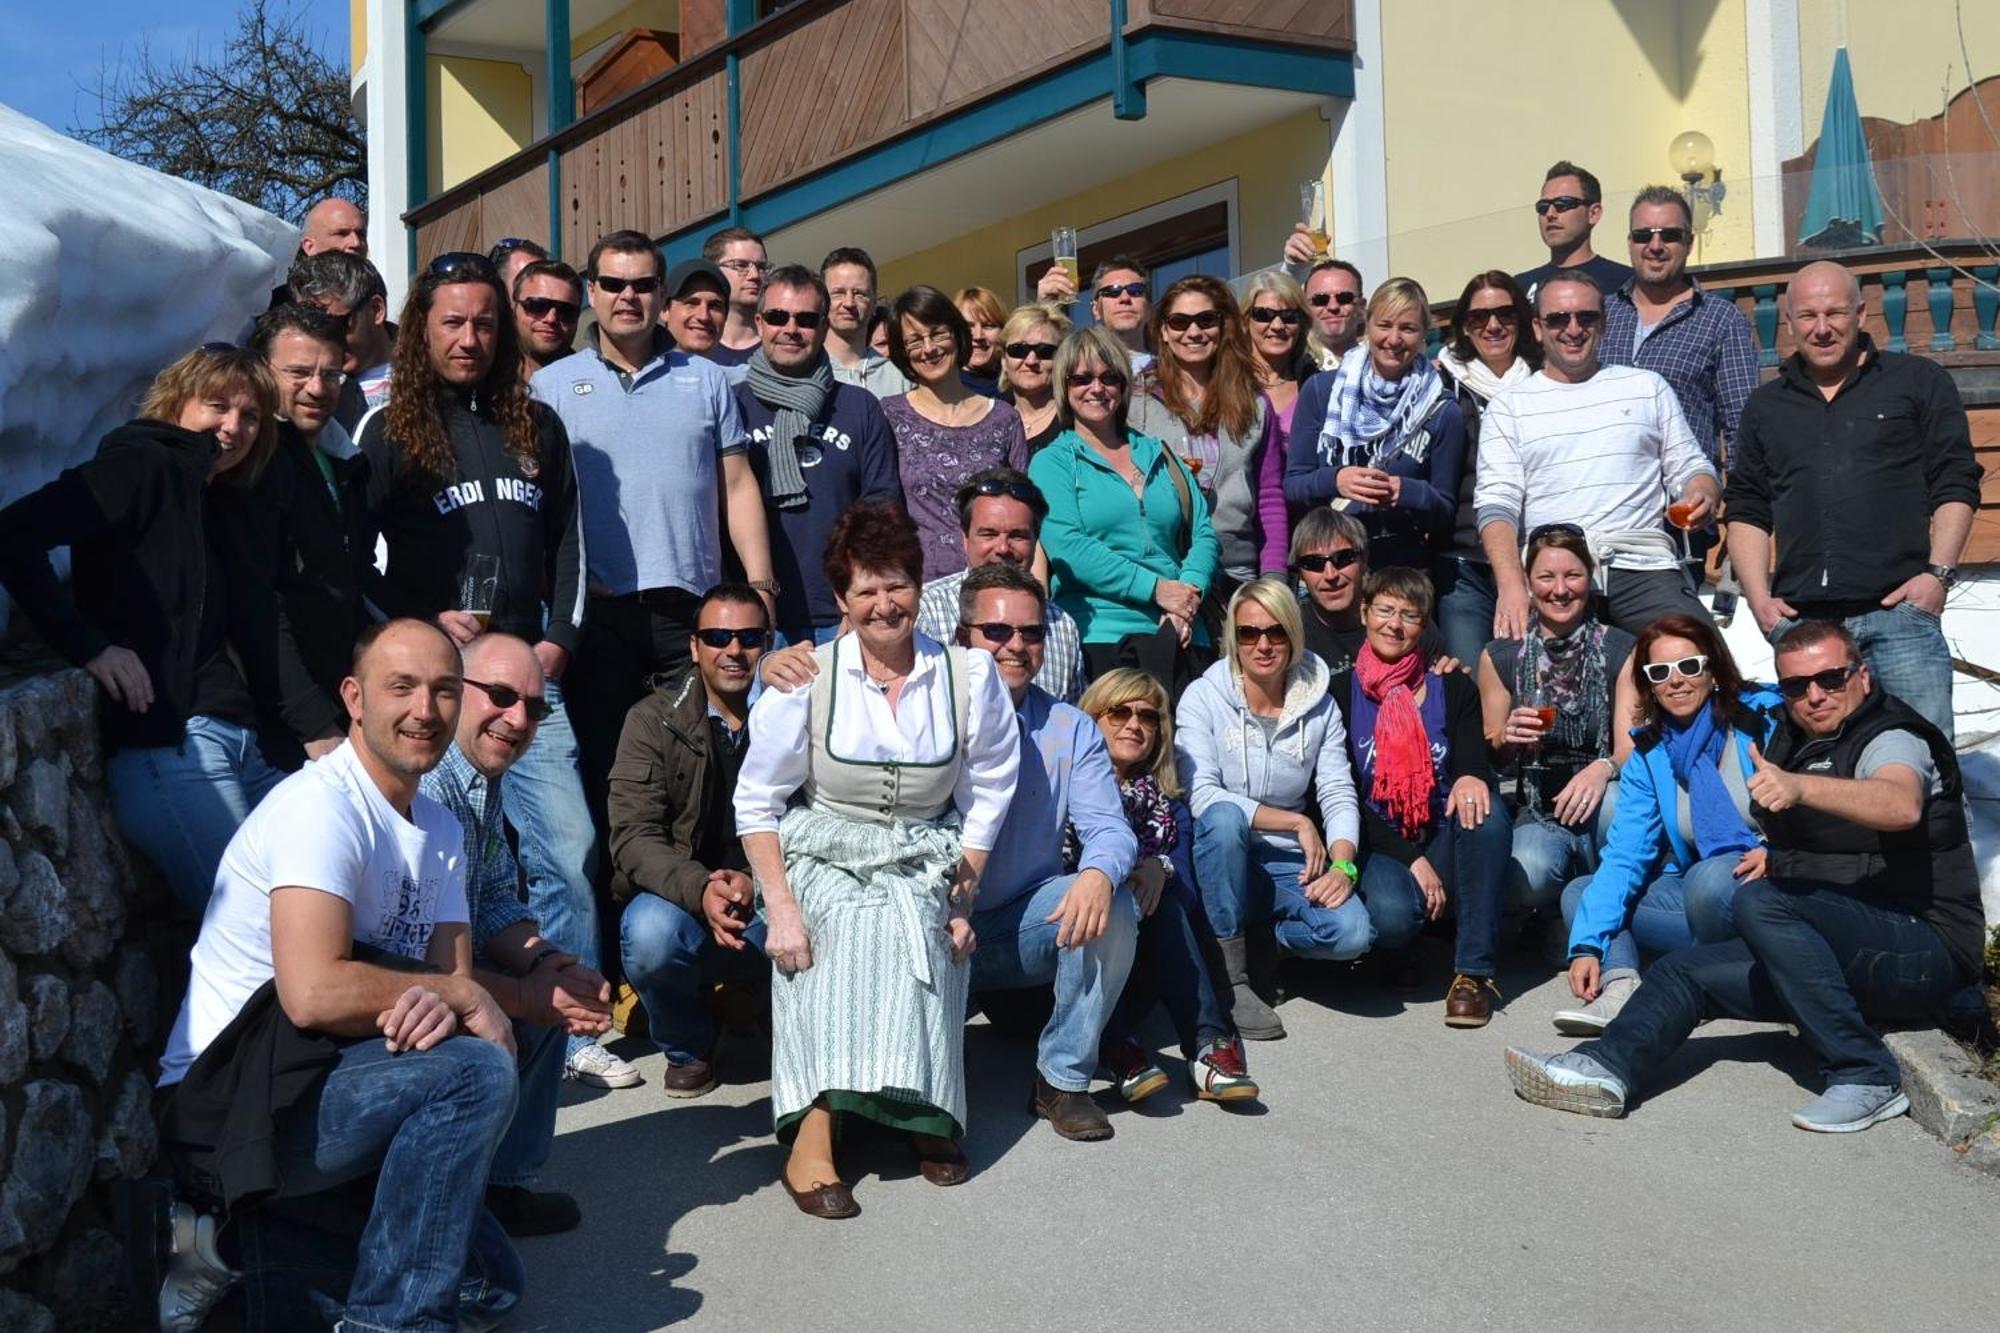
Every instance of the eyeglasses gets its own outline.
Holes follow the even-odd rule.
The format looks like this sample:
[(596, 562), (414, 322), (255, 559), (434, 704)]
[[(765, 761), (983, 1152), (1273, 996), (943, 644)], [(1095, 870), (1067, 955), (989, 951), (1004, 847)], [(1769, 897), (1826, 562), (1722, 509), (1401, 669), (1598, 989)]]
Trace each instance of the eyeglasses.
[(1014, 625), (1003, 622), (982, 622), (966, 626), (974, 630), (994, 648), (1005, 647), (1018, 635), (1024, 644), (1032, 646), (1041, 644), (1046, 640), (1047, 628), (1045, 623)]
[(762, 273), (769, 270), (770, 264), (767, 260), (761, 261), (742, 259), (733, 259), (719, 262), (718, 267), (728, 271), (740, 273), (753, 272)]
[(707, 628), (694, 631), (694, 637), (706, 647), (719, 650), (728, 648), (732, 642), (747, 650), (762, 650), (769, 642), (770, 632), (763, 628)]
[(1518, 324), (1518, 313), (1512, 305), (1500, 307), (1474, 308), (1465, 311), (1464, 324), (1467, 329), (1479, 329), (1484, 327), (1490, 322), (1496, 322), (1510, 326)]
[(1010, 359), (1025, 361), (1031, 356), (1044, 361), (1052, 359), (1057, 350), (1057, 344), (1045, 342), (1016, 342), (1006, 344), (1003, 350)]
[(988, 477), (970, 485), (971, 497), (990, 497), (1005, 496), (1033, 507), (1043, 502), (1043, 495), (1033, 483), (1013, 481), (1002, 477)]
[(1246, 647), (1255, 645), (1260, 641), (1267, 641), (1276, 646), (1283, 646), (1289, 643), (1289, 636), (1283, 625), (1274, 624), (1264, 626), (1253, 626), (1240, 624), (1235, 627), (1235, 637), (1238, 645)]
[(1158, 709), (1150, 706), (1127, 703), (1110, 706), (1100, 716), (1108, 720), (1115, 726), (1121, 726), (1134, 721), (1148, 729), (1157, 730), (1161, 721), (1161, 714)]
[(955, 335), (948, 329), (940, 329), (916, 338), (905, 337), (904, 342), (908, 352), (926, 351), (935, 348), (949, 348), (955, 346)]
[(1262, 324), (1276, 322), (1292, 327), (1300, 325), (1304, 319), (1304, 312), (1294, 308), (1277, 308), (1254, 304), (1248, 311), (1250, 321)]
[(1163, 321), (1166, 327), (1175, 332), (1183, 332), (1192, 326), (1206, 331), (1218, 328), (1224, 319), (1220, 311), (1211, 309), (1193, 313), (1180, 312), (1166, 316)]
[(443, 277), (462, 270), (478, 277), (497, 279), (497, 271), (491, 260), (484, 254), (466, 251), (457, 251), (439, 255), (426, 267), (426, 275), (433, 277)]
[(1586, 540), (1586, 533), (1580, 526), (1565, 522), (1554, 522), (1540, 525), (1531, 530), (1527, 539), (1527, 546), (1533, 546), (1545, 537), (1553, 535), (1565, 535), (1581, 540)]
[(517, 305), (533, 319), (542, 319), (553, 313), (564, 323), (575, 323), (580, 316), (579, 304), (546, 297), (525, 297), (518, 300)]
[(1646, 680), (1655, 685), (1664, 684), (1675, 675), (1689, 680), (1707, 674), (1710, 658), (1705, 654), (1697, 654), (1667, 662), (1654, 662), (1643, 664), (1642, 671)]
[(1594, 328), (1603, 320), (1604, 311), (1600, 310), (1579, 310), (1577, 311), (1555, 311), (1543, 313), (1539, 317), (1541, 323), (1546, 327), (1558, 332), (1566, 330), (1573, 320), (1581, 330), (1588, 330)]
[(316, 368), (297, 366), (276, 368), (276, 374), (290, 384), (301, 385), (316, 380), (328, 388), (339, 388), (346, 382), (347, 374), (339, 368)]
[(1343, 292), (1313, 294), (1308, 298), (1309, 304), (1316, 308), (1324, 308), (1331, 303), (1338, 308), (1344, 309), (1357, 303), (1359, 299), (1358, 293), (1342, 291)]
[(615, 277), (608, 275), (593, 275), (590, 280), (593, 286), (611, 295), (618, 295), (629, 289), (638, 295), (650, 295), (659, 289), (664, 279), (659, 275), (630, 278)]
[(1113, 299), (1121, 296), (1135, 298), (1146, 296), (1149, 290), (1149, 284), (1144, 281), (1135, 281), (1122, 284), (1100, 285), (1095, 288), (1095, 298), (1100, 299)]
[(1113, 371), (1091, 372), (1085, 370), (1071, 373), (1067, 386), (1072, 389), (1089, 387), (1100, 383), (1114, 392), (1121, 391), (1126, 387), (1126, 378), (1120, 373)]
[(1629, 241), (1636, 245), (1648, 245), (1656, 238), (1669, 245), (1686, 244), (1690, 238), (1688, 230), (1681, 227), (1633, 227), (1628, 234)]
[(823, 311), (788, 311), (781, 309), (769, 309), (759, 313), (759, 317), (768, 327), (779, 328), (794, 323), (802, 330), (812, 330), (818, 328), (824, 318)]
[(1821, 691), (1831, 694), (1842, 690), (1859, 669), (1857, 665), (1851, 663), (1840, 667), (1832, 668), (1808, 675), (1780, 677), (1777, 683), (1781, 693), (1785, 698), (1795, 700), (1805, 697), (1812, 686), (1818, 686)]
[(1336, 570), (1345, 569), (1354, 565), (1361, 559), (1361, 551), (1351, 548), (1300, 557), (1295, 564), (1300, 570), (1316, 574), (1324, 572), (1329, 565)]
[(463, 683), (475, 687), (485, 692), (495, 707), (503, 711), (511, 710), (517, 703), (524, 703), (528, 718), (538, 723), (547, 719), (553, 713), (553, 706), (545, 697), (524, 695), (511, 687), (465, 678)]
[(1406, 627), (1421, 627), (1425, 621), (1425, 614), (1414, 610), (1394, 608), (1386, 604), (1371, 603), (1366, 607), (1367, 613), (1386, 624), (1392, 620), (1398, 621)]
[(1589, 201), (1576, 196), (1565, 195), (1538, 200), (1534, 206), (1538, 215), (1545, 216), (1553, 211), (1564, 213), (1586, 205)]

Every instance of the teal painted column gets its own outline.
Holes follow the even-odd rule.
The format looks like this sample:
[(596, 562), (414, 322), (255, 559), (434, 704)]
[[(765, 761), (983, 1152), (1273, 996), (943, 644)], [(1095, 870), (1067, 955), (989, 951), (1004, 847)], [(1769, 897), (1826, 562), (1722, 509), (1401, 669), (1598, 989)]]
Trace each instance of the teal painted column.
[(1996, 334), (1996, 321), (2000, 321), (2000, 266), (1987, 266), (1971, 270), (1975, 281), (1973, 296), (1977, 328), (1974, 347), (1978, 350), (2000, 350), (2000, 335)]
[(1953, 302), (1951, 282), (1954, 270), (1942, 268), (1929, 268), (1924, 271), (1927, 284), (1927, 303), (1934, 330), (1928, 345), (1929, 350), (1942, 352), (1956, 350), (1957, 344), (1950, 330)]
[(1144, 85), (1132, 74), (1129, 45), (1124, 31), (1129, 17), (1127, 0), (1111, 0), (1109, 43), (1112, 61), (1112, 84), (1114, 117), (1121, 120), (1143, 120), (1147, 113), (1147, 100)]
[(1907, 308), (1906, 271), (1889, 271), (1879, 275), (1882, 286), (1882, 314), (1889, 337), (1886, 350), (1897, 352), (1908, 351), (1906, 332)]
[(1753, 314), (1755, 329), (1760, 347), (1758, 360), (1760, 367), (1773, 367), (1779, 365), (1781, 360), (1777, 344), (1778, 316), (1776, 299), (1778, 290), (1776, 284), (1756, 284), (1751, 289), (1754, 300)]
[[(547, 134), (552, 135), (571, 124), (575, 118), (575, 99), (571, 57), (571, 20), (569, 0), (545, 0), (545, 34)], [(563, 257), (563, 217), (560, 154), (553, 146), (547, 154), (548, 226), (547, 247), (558, 260)]]

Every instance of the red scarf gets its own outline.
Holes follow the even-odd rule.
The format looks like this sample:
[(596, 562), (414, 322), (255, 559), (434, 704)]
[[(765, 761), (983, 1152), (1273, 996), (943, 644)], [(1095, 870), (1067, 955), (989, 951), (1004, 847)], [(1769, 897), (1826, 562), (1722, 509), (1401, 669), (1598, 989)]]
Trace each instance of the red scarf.
[(1370, 797), (1407, 839), (1416, 840), (1427, 827), (1431, 815), (1430, 800), (1436, 784), (1430, 745), (1414, 692), (1426, 676), (1425, 653), (1416, 649), (1393, 662), (1384, 662), (1365, 644), (1356, 659), (1354, 673), (1365, 697), (1379, 705), (1374, 734), (1374, 772)]

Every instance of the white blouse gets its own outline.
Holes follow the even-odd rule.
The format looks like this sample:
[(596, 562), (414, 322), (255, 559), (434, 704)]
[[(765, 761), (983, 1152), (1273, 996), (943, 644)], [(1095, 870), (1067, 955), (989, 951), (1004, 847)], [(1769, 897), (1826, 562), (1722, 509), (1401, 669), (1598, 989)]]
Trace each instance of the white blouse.
[[(903, 686), (896, 710), (890, 710), (886, 691), (867, 676), (859, 646), (846, 636), (837, 642), (834, 667), (852, 687), (839, 689), (829, 748), (842, 759), (860, 762), (937, 763), (950, 753), (954, 728), (953, 703), (945, 672), (946, 649), (918, 632), (915, 665)], [(962, 737), (953, 797), (962, 820), (962, 845), (969, 850), (991, 851), (1012, 798), (1019, 765), (1020, 739), (1016, 713), (990, 653), (976, 649), (967, 652), (968, 734)], [(809, 728), (811, 688), (789, 691), (767, 687), (753, 705), (749, 716), (750, 742), (740, 771), (734, 799), (737, 833), (775, 832), (791, 798), (808, 777), (811, 751)]]

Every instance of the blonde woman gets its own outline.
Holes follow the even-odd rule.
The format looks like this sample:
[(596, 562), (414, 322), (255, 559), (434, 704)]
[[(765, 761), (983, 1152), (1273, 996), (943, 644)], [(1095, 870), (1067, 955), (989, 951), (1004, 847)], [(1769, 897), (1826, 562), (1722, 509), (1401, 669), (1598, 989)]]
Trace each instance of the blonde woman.
[(1012, 404), (1022, 421), (1030, 457), (1062, 432), (1054, 381), (1054, 361), (1057, 348), (1073, 327), (1068, 315), (1050, 303), (1032, 302), (1015, 308), (1001, 329), (1000, 398)]
[(1260, 1090), (1249, 1075), (1243, 1048), (1210, 976), (1201, 941), (1209, 932), (1197, 897), (1192, 860), (1193, 824), (1176, 767), (1172, 720), (1166, 691), (1153, 677), (1132, 667), (1108, 671), (1084, 694), (1079, 707), (1097, 723), (1112, 759), (1125, 812), (1139, 842), (1139, 858), (1129, 883), (1142, 916), (1136, 953), (1122, 996), (1105, 1029), (1100, 1055), (1125, 1101), (1136, 1102), (1161, 1089), (1168, 1080), (1133, 1034), (1157, 1003), (1164, 1006), (1175, 1029), (1198, 1098), (1225, 1101), (1254, 1099)]
[[(157, 865), (180, 901), (198, 917), (207, 902), (222, 853), (244, 817), (283, 775), (264, 762), (255, 739), (258, 709), (228, 643), (264, 572), (224, 558), (209, 493), (211, 485), (250, 486), (275, 450), (279, 392), (263, 357), (229, 344), (208, 344), (162, 370), (140, 402), (139, 417), (107, 434), (95, 456), (0, 511), (0, 582), (54, 648), (93, 677), (108, 697), (101, 712), (108, 784), (120, 831)], [(58, 582), (46, 553), (57, 545), (71, 548), (69, 585)]]
[(964, 373), (979, 391), (989, 394), (996, 392), (1001, 371), (1001, 331), (1008, 316), (1008, 308), (998, 295), (989, 289), (973, 286), (958, 291), (954, 300), (970, 331), (970, 353), (963, 368)]

